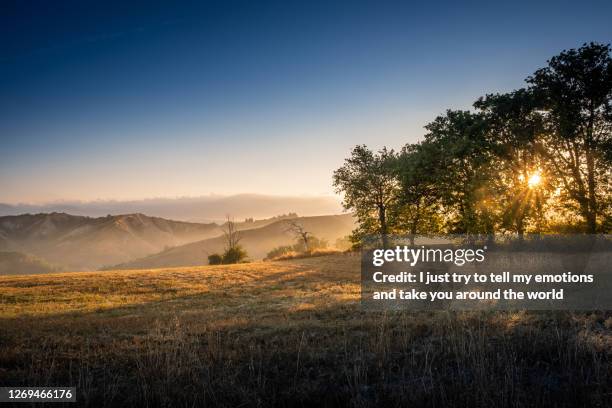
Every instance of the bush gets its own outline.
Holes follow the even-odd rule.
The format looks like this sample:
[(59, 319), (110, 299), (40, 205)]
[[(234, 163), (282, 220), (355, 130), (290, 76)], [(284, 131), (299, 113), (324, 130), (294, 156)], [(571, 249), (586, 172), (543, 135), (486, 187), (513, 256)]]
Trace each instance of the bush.
[(328, 247), (328, 241), (324, 239), (320, 239), (314, 236), (308, 236), (308, 248), (307, 250), (304, 244), (300, 239), (293, 247), (293, 250), (299, 252), (306, 252), (320, 249), (324, 249)]
[(326, 240), (311, 236), (308, 241), (309, 247), (307, 251), (304, 244), (304, 243), (300, 241), (293, 245), (287, 246), (280, 246), (275, 248), (268, 253), (265, 260), (281, 260), (305, 258), (336, 254), (341, 252), (340, 250), (333, 248), (328, 248), (328, 243)]
[(209, 254), (208, 259), (209, 265), (219, 265), (223, 263), (223, 259), (221, 255), (217, 253), (215, 253), (210, 255)]
[(233, 264), (238, 263), (243, 261), (247, 258), (247, 254), (245, 250), (240, 246), (236, 246), (228, 249), (224, 252), (222, 259), (222, 264)]
[(294, 252), (294, 247), (292, 246), (280, 246), (273, 249), (267, 254), (265, 259), (271, 259), (276, 258), (290, 252)]
[(295, 257), (296, 254), (306, 254), (306, 256), (311, 253), (326, 249), (327, 249), (328, 245), (327, 240), (321, 239), (311, 235), (308, 239), (308, 251), (302, 241), (297, 241), (294, 245), (280, 246), (273, 249), (267, 254), (265, 259), (269, 260), (282, 258), (286, 260), (285, 255), (292, 254), (288, 256)]
[(304, 244), (301, 240), (292, 245), (285, 245), (277, 247), (272, 250), (267, 254), (265, 259), (275, 259), (283, 256), (290, 253), (306, 253), (315, 252), (319, 250), (326, 249), (329, 244), (324, 239), (320, 239), (314, 236), (310, 236), (308, 239), (308, 250), (306, 250), (306, 246)]
[(304, 252), (289, 251), (274, 257), (266, 258), (266, 259), (274, 261), (285, 260), (306, 258), (324, 256), (328, 255), (341, 254), (342, 251), (335, 249), (327, 249), (323, 248)]
[(335, 245), (334, 245), (336, 249), (338, 249), (342, 251), (347, 251), (352, 249), (353, 248), (353, 244), (350, 239), (350, 236), (344, 236), (346, 237), (339, 238), (336, 240)]

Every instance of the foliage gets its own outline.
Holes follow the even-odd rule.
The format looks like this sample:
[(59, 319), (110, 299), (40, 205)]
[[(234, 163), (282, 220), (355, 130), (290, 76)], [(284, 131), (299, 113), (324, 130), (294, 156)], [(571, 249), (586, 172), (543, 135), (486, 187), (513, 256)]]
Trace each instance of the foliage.
[(227, 248), (223, 254), (222, 259), (222, 264), (234, 264), (242, 262), (248, 257), (247, 253), (239, 244), (231, 248)]
[(223, 258), (220, 254), (216, 253), (215, 253), (208, 256), (208, 261), (209, 265), (219, 265), (223, 263)]
[(344, 236), (346, 237), (339, 238), (335, 240), (334, 247), (337, 249), (341, 251), (346, 251), (351, 249), (352, 247), (352, 243), (350, 239), (350, 236)]
[[(507, 94), (492, 94), (480, 99), (473, 105), (485, 115), (488, 125), (489, 138), (493, 144), (493, 151), (497, 160), (495, 179), (489, 181), (495, 194), (495, 198), (490, 201), (500, 210), (500, 228), (515, 232), (522, 237), (528, 225), (534, 223), (536, 232), (543, 230), (542, 220), (543, 200), (544, 193), (550, 193), (551, 184), (547, 169), (537, 151), (537, 141), (543, 130), (543, 117), (540, 111), (537, 99), (532, 90), (520, 89)], [(536, 171), (537, 169), (545, 181), (538, 189), (529, 189), (528, 182), (530, 175)]]
[(248, 256), (247, 252), (244, 249), (239, 243), (242, 237), (241, 234), (232, 218), (228, 215), (226, 218), (226, 222), (223, 229), (225, 242), (226, 242), (225, 250), (222, 256), (222, 264), (233, 264), (243, 262)]
[(284, 252), (273, 257), (267, 257), (266, 260), (270, 260), (274, 261), (295, 259), (299, 259), (316, 257), (333, 255), (341, 253), (341, 251), (337, 249), (333, 248), (321, 248), (319, 249), (314, 249), (307, 251), (303, 252), (293, 251)]
[(581, 48), (564, 51), (550, 60), (548, 66), (538, 70), (527, 80), (541, 100), (546, 121), (547, 131), (541, 143), (541, 154), (549, 162), (561, 184), (567, 199), (574, 201), (578, 206), (580, 214), (587, 224), (587, 231), (593, 233), (597, 231), (597, 220), (604, 210), (605, 196), (610, 194), (610, 150), (612, 138), (612, 60), (609, 45), (591, 43), (583, 45)]
[(449, 110), (425, 126), (427, 132), (423, 141), (406, 145), (398, 154), (385, 148), (376, 153), (361, 145), (355, 147), (343, 165), (332, 175), (336, 191), (344, 194), (344, 208), (355, 213), (358, 224), (350, 238), (354, 247), (359, 247), (366, 236), (381, 235), (384, 244), (388, 233), (424, 234), (441, 232), (477, 234), (512, 233), (521, 236), (528, 232), (610, 232), (612, 224), (612, 63), (610, 46), (591, 43), (578, 48), (562, 52), (548, 61), (548, 65), (527, 78), (528, 87), (504, 94), (490, 94), (480, 98), (474, 104), (475, 112)]
[(267, 254), (265, 259), (274, 259), (289, 254), (303, 254), (322, 250), (327, 249), (328, 243), (326, 240), (317, 238), (317, 237), (310, 235), (308, 239), (307, 245), (300, 239), (295, 240), (298, 241), (293, 245), (280, 246), (273, 249)]
[(350, 157), (345, 160), (344, 165), (335, 171), (333, 177), (333, 183), (337, 192), (344, 194), (343, 205), (346, 209), (354, 212), (360, 225), (360, 230), (354, 233), (362, 236), (369, 235), (379, 235), (384, 245), (391, 228), (389, 224), (389, 209), (396, 197), (399, 188), (394, 170), (396, 157), (394, 151), (384, 148), (376, 154), (363, 145), (359, 145), (354, 148)]
[(275, 248), (268, 252), (265, 258), (267, 260), (276, 258), (288, 253), (293, 252), (294, 252), (294, 246), (290, 245), (285, 245), (287, 246), (279, 246)]

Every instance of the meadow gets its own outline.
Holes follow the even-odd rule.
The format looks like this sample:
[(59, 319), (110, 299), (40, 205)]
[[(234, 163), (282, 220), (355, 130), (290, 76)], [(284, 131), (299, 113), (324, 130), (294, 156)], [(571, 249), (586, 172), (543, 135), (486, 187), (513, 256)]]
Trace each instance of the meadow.
[(360, 305), (359, 257), (348, 253), (311, 258), (217, 266), (71, 273), (0, 277), (0, 386), (76, 386), (79, 405), (96, 407), (115, 406), (340, 406), (523, 407), (536, 406), (575, 407), (607, 407), (612, 399), (612, 312), (571, 313), (565, 312), (366, 312)]

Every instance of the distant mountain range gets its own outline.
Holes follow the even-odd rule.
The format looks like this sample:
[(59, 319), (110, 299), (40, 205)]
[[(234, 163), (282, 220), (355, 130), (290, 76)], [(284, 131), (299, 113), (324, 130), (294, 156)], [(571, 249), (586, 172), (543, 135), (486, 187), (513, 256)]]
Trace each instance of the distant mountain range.
[[(64, 213), (40, 213), (0, 217), (0, 274), (40, 273), (53, 271), (92, 270), (113, 266), (123, 269), (140, 267), (147, 268), (199, 265), (207, 264), (207, 255), (224, 250), (223, 225), (215, 223), (193, 223), (148, 216), (140, 213), (98, 217), (77, 216)], [(295, 243), (295, 238), (288, 230), (285, 216), (261, 220), (249, 220), (237, 224), (242, 238), (241, 243), (252, 259), (262, 259), (273, 247)], [(336, 240), (349, 234), (354, 227), (352, 214), (323, 216), (299, 217), (299, 222), (310, 232), (319, 238), (326, 239), (333, 245)]]
[(303, 197), (261, 195), (257, 194), (242, 194), (230, 196), (207, 196), (188, 198), (166, 198), (126, 201), (57, 202), (37, 205), (27, 204), (19, 204), (13, 205), (0, 203), (0, 216), (25, 214), (26, 213), (44, 213), (61, 212), (77, 215), (96, 217), (135, 213), (144, 213), (150, 216), (160, 217), (168, 219), (195, 222), (204, 222), (223, 221), (228, 213), (237, 219), (252, 218), (268, 218), (281, 214), (294, 212), (302, 216), (310, 216), (341, 213), (342, 209), (338, 197), (323, 196)]
[(11, 251), (34, 255), (52, 264), (59, 265), (66, 270), (84, 270), (96, 269), (102, 266), (123, 262), (163, 250), (165, 248), (216, 236), (222, 233), (219, 225), (213, 223), (209, 224), (190, 223), (146, 216), (142, 214), (133, 214), (93, 218), (62, 213), (10, 216), (0, 217), (0, 251)]

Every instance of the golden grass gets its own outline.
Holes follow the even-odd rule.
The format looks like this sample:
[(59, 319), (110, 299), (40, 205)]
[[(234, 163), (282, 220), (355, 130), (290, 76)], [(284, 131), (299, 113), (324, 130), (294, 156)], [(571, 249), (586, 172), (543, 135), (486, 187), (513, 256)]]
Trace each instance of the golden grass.
[(343, 252), (334, 248), (319, 248), (305, 252), (293, 251), (289, 251), (269, 260), (275, 261), (297, 259), (325, 256), (341, 254)]
[(344, 254), (287, 261), (184, 268), (0, 277), (0, 385), (76, 385), (80, 405), (97, 406), (239, 406), (378, 406), (605, 406), (609, 402), (612, 342), (609, 313), (530, 313), (522, 312), (454, 313), (365, 312), (359, 305), (359, 256)]
[(356, 301), (359, 294), (359, 283), (354, 272), (359, 263), (339, 263), (319, 262), (315, 260), (304, 264), (267, 262), (227, 265), (143, 270), (131, 270), (96, 272), (79, 272), (21, 276), (0, 276), (0, 318), (23, 318), (52, 315), (110, 311), (115, 316), (123, 314), (119, 308), (144, 317), (152, 312), (157, 319), (160, 314), (205, 313), (207, 319), (215, 319), (237, 307), (259, 312), (260, 306), (272, 310), (277, 305), (288, 306), (301, 300), (312, 300), (312, 289), (316, 288), (321, 296), (317, 296), (319, 301), (330, 302), (349, 297)]

